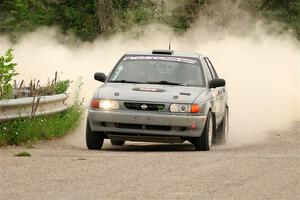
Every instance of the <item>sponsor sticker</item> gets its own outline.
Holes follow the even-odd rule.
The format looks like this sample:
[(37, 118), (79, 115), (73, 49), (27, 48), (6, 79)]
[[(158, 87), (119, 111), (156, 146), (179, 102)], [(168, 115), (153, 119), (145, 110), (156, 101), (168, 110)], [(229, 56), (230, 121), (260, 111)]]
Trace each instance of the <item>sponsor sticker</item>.
[(154, 92), (164, 92), (165, 90), (164, 89), (154, 88), (146, 88), (140, 87), (136, 87), (132, 89), (135, 91), (139, 91)]

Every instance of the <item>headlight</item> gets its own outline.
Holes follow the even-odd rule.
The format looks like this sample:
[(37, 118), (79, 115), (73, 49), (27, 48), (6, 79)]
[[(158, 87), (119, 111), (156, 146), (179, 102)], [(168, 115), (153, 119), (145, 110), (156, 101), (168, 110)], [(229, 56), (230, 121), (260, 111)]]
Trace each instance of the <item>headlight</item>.
[(171, 104), (169, 110), (171, 111), (169, 112), (185, 113), (198, 113), (200, 110), (200, 108), (198, 104)]
[(112, 100), (103, 100), (93, 99), (91, 103), (91, 107), (96, 109), (111, 110), (115, 109), (119, 109), (119, 105), (118, 101)]

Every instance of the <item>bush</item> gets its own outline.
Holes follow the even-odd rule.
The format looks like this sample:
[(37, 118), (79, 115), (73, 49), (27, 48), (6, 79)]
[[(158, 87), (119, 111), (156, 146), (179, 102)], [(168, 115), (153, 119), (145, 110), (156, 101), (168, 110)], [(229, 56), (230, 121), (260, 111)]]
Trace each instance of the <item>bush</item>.
[(12, 62), (14, 57), (12, 51), (13, 53), (13, 49), (8, 49), (4, 55), (0, 55), (0, 100), (3, 99), (11, 98), (13, 94), (13, 88), (11, 84), (11, 82), (13, 79), (17, 74), (15, 68), (17, 64)]
[(71, 82), (69, 81), (71, 80), (64, 80), (62, 81), (58, 81), (58, 82), (54, 84), (53, 89), (56, 95), (57, 94), (61, 94), (66, 92), (69, 87)]

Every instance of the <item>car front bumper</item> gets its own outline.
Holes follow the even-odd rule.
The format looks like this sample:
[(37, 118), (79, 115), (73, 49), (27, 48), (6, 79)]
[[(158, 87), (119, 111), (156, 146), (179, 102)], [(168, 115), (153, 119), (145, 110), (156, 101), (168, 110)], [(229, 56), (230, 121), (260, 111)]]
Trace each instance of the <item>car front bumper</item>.
[(202, 134), (205, 124), (206, 120), (206, 116), (189, 115), (160, 113), (137, 111), (107, 111), (95, 110), (89, 109), (89, 120), (91, 128), (94, 131), (108, 133), (116, 133), (120, 135), (132, 134), (141, 135), (169, 136), (190, 137), (198, 137)]

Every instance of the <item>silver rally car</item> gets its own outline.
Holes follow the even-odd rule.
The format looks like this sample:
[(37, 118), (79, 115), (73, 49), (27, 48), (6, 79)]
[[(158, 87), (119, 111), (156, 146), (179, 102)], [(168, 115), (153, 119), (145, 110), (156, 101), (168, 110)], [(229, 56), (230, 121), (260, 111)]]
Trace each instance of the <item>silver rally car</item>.
[(168, 50), (155, 50), (151, 51), (143, 51), (126, 53), (119, 61), (108, 76), (103, 73), (95, 73), (94, 78), (104, 84), (97, 88), (95, 92), (89, 108), (86, 129), (86, 142), (88, 149), (101, 149), (103, 145), (104, 139), (110, 139), (112, 145), (124, 145), (125, 141), (163, 142), (174, 143), (188, 141), (194, 145), (196, 150), (201, 150), (208, 151), (212, 144), (225, 143), (228, 135), (228, 117), (227, 90), (225, 86), (225, 80), (219, 78), (210, 60), (204, 55), (195, 53), (179, 52)]

